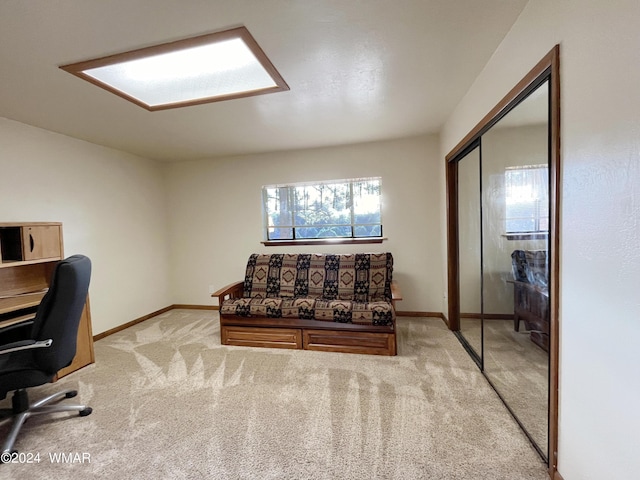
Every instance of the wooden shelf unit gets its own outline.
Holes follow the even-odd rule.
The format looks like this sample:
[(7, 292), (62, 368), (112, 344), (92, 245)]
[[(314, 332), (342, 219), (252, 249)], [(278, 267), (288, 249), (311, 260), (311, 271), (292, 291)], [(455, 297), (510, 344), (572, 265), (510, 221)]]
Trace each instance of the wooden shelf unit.
[[(64, 258), (62, 224), (57, 222), (26, 222), (24, 223), (0, 223), (0, 343), (2, 343), (3, 329), (16, 326), (33, 318), (36, 309), (46, 292), (56, 263)], [(78, 332), (76, 356), (70, 365), (57, 373), (59, 378), (94, 362), (94, 355), (89, 302), (88, 298), (83, 311)]]

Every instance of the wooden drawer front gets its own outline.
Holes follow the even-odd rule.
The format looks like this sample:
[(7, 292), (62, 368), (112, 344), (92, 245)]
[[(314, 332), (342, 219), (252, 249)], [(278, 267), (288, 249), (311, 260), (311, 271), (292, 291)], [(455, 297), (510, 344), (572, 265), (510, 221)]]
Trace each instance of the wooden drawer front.
[(33, 260), (49, 258), (61, 258), (61, 238), (59, 226), (41, 225), (37, 226), (27, 226), (23, 227), (23, 260)]
[(221, 326), (221, 342), (225, 345), (264, 347), (275, 348), (302, 349), (302, 334), (300, 329), (266, 328), (226, 326)]
[(303, 339), (304, 349), (310, 350), (331, 351), (335, 352), (368, 354), (389, 355), (396, 355), (396, 347), (395, 334), (359, 332), (318, 330), (311, 330), (305, 329), (303, 332)]

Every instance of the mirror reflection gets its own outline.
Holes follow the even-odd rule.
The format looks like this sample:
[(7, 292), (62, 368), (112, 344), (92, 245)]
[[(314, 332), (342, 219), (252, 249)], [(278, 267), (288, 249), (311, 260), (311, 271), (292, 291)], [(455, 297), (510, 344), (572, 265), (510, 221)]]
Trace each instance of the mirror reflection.
[(483, 248), (482, 255), (484, 323), (484, 372), (535, 443), (547, 455), (548, 416), (549, 350), (548, 237), (549, 227), (549, 156), (548, 87), (546, 81), (482, 136), (482, 240)]
[(481, 214), (480, 203), (481, 199), (480, 170), (480, 150), (477, 146), (458, 163), (458, 217), (459, 227), (458, 231), (459, 239), (459, 283), (460, 307), (459, 330), (475, 353), (480, 358), (482, 348), (481, 343), (481, 325), (482, 293), (480, 281), (482, 264), (481, 255), (481, 245), (478, 240), (481, 236)]
[(457, 309), (452, 313), (456, 318), (459, 338), (543, 457), (548, 458), (550, 356), (549, 351), (550, 315), (549, 306), (549, 226), (550, 218), (549, 175), (550, 155), (549, 94), (548, 79), (540, 84), (495, 123), (488, 127), (454, 159), (457, 217), (457, 285)]

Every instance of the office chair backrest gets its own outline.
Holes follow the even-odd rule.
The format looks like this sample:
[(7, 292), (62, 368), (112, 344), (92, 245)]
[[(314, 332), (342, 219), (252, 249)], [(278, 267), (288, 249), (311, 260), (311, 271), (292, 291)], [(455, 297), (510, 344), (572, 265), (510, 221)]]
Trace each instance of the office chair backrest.
[(39, 368), (54, 373), (70, 364), (75, 356), (77, 343), (77, 334), (80, 320), (87, 297), (91, 273), (91, 262), (88, 257), (81, 255), (74, 255), (59, 262), (55, 267), (49, 288), (37, 310), (32, 329), (32, 339), (39, 340), (54, 339), (51, 347), (38, 349), (34, 351), (33, 357)]

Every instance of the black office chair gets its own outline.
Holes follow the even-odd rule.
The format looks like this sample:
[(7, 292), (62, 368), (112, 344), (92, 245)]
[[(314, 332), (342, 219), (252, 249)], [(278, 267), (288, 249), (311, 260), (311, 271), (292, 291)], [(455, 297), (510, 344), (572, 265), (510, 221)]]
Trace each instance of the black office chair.
[(0, 400), (5, 398), (8, 392), (14, 391), (12, 399), (12, 409), (5, 409), (0, 412), (0, 416), (9, 415), (0, 421), (0, 427), (13, 420), (13, 425), (2, 447), (2, 453), (12, 452), (18, 434), (25, 421), (33, 415), (69, 411), (78, 411), (80, 416), (90, 415), (92, 409), (83, 405), (49, 405), (65, 398), (71, 398), (77, 395), (77, 391), (69, 390), (60, 392), (38, 401), (30, 405), (26, 388), (42, 385), (52, 381), (59, 370), (71, 364), (76, 352), (78, 327), (87, 296), (91, 272), (91, 260), (84, 255), (74, 255), (58, 263), (55, 267), (49, 288), (37, 310), (29, 340), (23, 340), (0, 346)]

